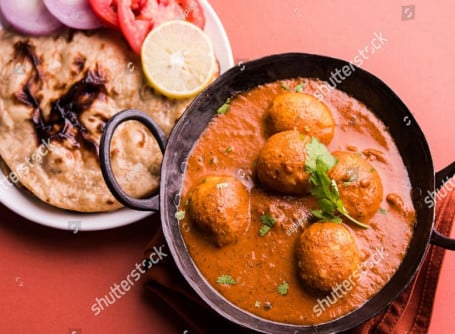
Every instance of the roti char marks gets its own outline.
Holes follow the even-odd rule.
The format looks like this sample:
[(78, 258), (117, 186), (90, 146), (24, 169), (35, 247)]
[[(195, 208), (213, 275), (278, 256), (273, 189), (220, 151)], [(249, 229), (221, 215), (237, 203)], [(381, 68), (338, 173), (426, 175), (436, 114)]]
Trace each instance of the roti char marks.
[[(80, 115), (91, 106), (94, 101), (102, 93), (106, 93), (106, 89), (104, 85), (106, 81), (105, 76), (98, 66), (94, 71), (90, 70), (86, 71), (82, 79), (74, 83), (65, 94), (53, 102), (49, 118), (46, 120), (35, 96), (41, 85), (41, 75), (39, 69), (39, 60), (34, 51), (34, 47), (27, 42), (19, 42), (14, 45), (18, 56), (31, 60), (34, 69), (34, 73), (24, 86), (22, 90), (16, 94), (16, 98), (21, 102), (33, 108), (32, 121), (36, 130), (38, 142), (57, 140), (63, 141), (68, 140), (72, 148), (79, 148), (81, 144), (85, 144), (91, 147), (98, 156), (99, 152), (99, 144), (87, 130), (80, 120)], [(84, 66), (84, 60), (80, 58), (76, 58), (74, 63), (81, 71)], [(101, 135), (105, 123), (108, 119), (102, 117), (102, 122), (97, 129)]]
[[(193, 260), (202, 274), (224, 297), (244, 310), (273, 321), (296, 324), (311, 325), (331, 321), (352, 311), (374, 296), (392, 277), (401, 263), (412, 236), (415, 219), (409, 177), (398, 150), (384, 124), (363, 104), (339, 90), (333, 90), (321, 102), (314, 97), (323, 81), (311, 78), (297, 78), (265, 84), (231, 97), (218, 111), (190, 152), (185, 174), (180, 211), (187, 210), (188, 215), (179, 215), (181, 232)], [(229, 184), (217, 180), (218, 187), (210, 187), (212, 180), (230, 178)], [(378, 249), (382, 250), (380, 261), (376, 256)], [(234, 193), (234, 182), (241, 191)], [(345, 288), (340, 298), (340, 287)], [(240, 205), (234, 205), (233, 196)]]
[[(68, 139), (74, 148), (79, 148), (81, 143), (87, 144), (93, 148), (98, 156), (99, 150), (99, 143), (90, 134), (80, 120), (80, 115), (91, 106), (94, 101), (101, 93), (105, 92), (105, 80), (98, 70), (88, 70), (82, 79), (71, 86), (67, 93), (58, 99), (52, 104), (51, 113), (49, 120), (44, 119), (42, 111), (38, 108), (34, 110), (33, 121), (40, 141), (43, 140), (54, 140), (52, 139), (63, 140)], [(98, 128), (99, 133), (101, 134), (105, 123), (108, 119), (104, 118)]]

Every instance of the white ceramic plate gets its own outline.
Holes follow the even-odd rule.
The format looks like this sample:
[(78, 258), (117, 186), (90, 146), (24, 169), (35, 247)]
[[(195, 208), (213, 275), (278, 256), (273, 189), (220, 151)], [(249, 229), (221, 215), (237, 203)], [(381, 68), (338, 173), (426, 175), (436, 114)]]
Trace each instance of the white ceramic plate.
[[(0, 195), (0, 201), (11, 210), (20, 215), (34, 222), (51, 227), (66, 230), (71, 230), (75, 233), (79, 231), (90, 231), (108, 229), (117, 227), (129, 224), (151, 215), (150, 212), (137, 211), (124, 208), (111, 213), (80, 213), (72, 212), (56, 208), (48, 205), (33, 196), (26, 191), (19, 189), (15, 186), (11, 186)], [(221, 22), (217, 15), (209, 3), (205, 0), (199, 0), (205, 10), (206, 22), (205, 30), (213, 43), (214, 48), (222, 73), (234, 65), (231, 47), (227, 35)], [(0, 172), (0, 177), (3, 178), (3, 173)], [(0, 30), (1, 28), (1, 18), (0, 20)]]

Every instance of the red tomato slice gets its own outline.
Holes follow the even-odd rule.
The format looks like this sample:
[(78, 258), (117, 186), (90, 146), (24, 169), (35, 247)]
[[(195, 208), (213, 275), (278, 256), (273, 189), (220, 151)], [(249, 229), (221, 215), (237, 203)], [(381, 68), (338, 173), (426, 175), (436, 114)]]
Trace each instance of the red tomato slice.
[(202, 29), (204, 29), (205, 25), (205, 17), (203, 9), (200, 3), (196, 0), (175, 0), (179, 6), (183, 9), (183, 12), (185, 20), (190, 22), (196, 25)]
[(184, 19), (197, 25), (203, 28), (205, 21), (203, 10), (197, 0), (117, 0), (118, 4), (117, 8), (118, 14), (119, 24), (124, 36), (135, 53), (140, 54), (141, 48), (144, 40), (148, 33), (156, 26), (167, 21), (177, 19)]
[(117, 0), (88, 0), (95, 14), (107, 25), (115, 28), (119, 28), (119, 24), (117, 10)]

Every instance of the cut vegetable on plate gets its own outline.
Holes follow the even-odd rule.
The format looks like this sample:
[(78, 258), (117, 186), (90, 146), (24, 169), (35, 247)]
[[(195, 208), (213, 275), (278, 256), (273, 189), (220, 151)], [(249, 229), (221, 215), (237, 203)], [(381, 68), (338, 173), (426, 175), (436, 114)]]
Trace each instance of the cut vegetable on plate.
[(198, 1), (199, 0), (176, 0), (177, 4), (182, 8), (183, 12), (183, 18), (187, 21), (192, 23), (198, 26), (199, 28), (204, 29), (205, 25), (205, 18), (202, 7)]
[(66, 26), (77, 29), (95, 29), (101, 27), (102, 23), (93, 12), (89, 4), (89, 0), (44, 0), (45, 5), (51, 14)]
[(141, 55), (143, 70), (149, 84), (159, 92), (166, 96), (173, 98), (183, 98), (195, 96), (210, 84), (218, 72), (218, 66), (211, 42), (208, 37), (201, 29), (194, 25), (185, 21), (175, 20), (162, 24), (150, 32), (143, 43)]
[(108, 26), (114, 28), (119, 28), (119, 25), (117, 9), (117, 0), (89, 0), (89, 3), (93, 10), (96, 15)]
[[(166, 1), (154, 0), (145, 0), (141, 1), (135, 0), (117, 0), (117, 6), (119, 25), (124, 36), (133, 50), (140, 55), (142, 45), (145, 38), (150, 31), (161, 24), (168, 21), (179, 19), (190, 21), (199, 24), (205, 24), (205, 20), (204, 15), (199, 3), (195, 0), (190, 1), (186, 0), (179, 1), (171, 0)], [(114, 8), (111, 0), (111, 9)], [(100, 7), (106, 7), (106, 3), (104, 5)], [(189, 5), (193, 7), (184, 7)]]
[(0, 0), (0, 11), (5, 20), (14, 28), (23, 33), (31, 35), (48, 35), (53, 33), (62, 27), (62, 23), (53, 16), (46, 8), (42, 0)]

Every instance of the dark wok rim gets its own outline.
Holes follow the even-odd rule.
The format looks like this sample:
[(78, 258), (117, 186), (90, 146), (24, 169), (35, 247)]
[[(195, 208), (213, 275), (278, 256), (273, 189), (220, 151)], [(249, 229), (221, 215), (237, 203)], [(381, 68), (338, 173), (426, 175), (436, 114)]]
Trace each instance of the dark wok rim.
[[(455, 249), (455, 241), (444, 237), (434, 230), (434, 208), (429, 208), (423, 201), (426, 193), (435, 191), (435, 174), (429, 147), (424, 135), (413, 116), (401, 100), (388, 86), (375, 76), (342, 60), (323, 56), (299, 53), (291, 53), (270, 56), (242, 64), (229, 70), (221, 76), (192, 102), (174, 128), (166, 145), (165, 137), (156, 124), (139, 111), (129, 110), (118, 114), (109, 121), (103, 134), (100, 147), (100, 159), (103, 175), (109, 188), (118, 200), (127, 206), (142, 210), (160, 211), (164, 234), (172, 255), (180, 271), (191, 286), (204, 301), (225, 318), (244, 327), (267, 333), (327, 333), (344, 331), (352, 328), (366, 321), (386, 308), (409, 284), (419, 269), (430, 242), (449, 249)], [(193, 262), (186, 247), (175, 216), (180, 200), (181, 181), (186, 168), (186, 160), (194, 144), (210, 119), (227, 98), (238, 92), (247, 90), (263, 83), (300, 76), (313, 77), (328, 80), (331, 71), (347, 65), (355, 68), (353, 74), (336, 87), (363, 102), (375, 113), (379, 107), (394, 110), (389, 113), (376, 114), (389, 128), (407, 168), (413, 187), (413, 199), (417, 214), (414, 234), (406, 255), (396, 273), (382, 289), (362, 306), (344, 316), (328, 322), (312, 326), (291, 325), (267, 320), (246, 312), (226, 300), (206, 281)], [(137, 120), (145, 123), (157, 138), (162, 150), (166, 146), (161, 173), (161, 186), (159, 196), (143, 200), (129, 198), (118, 185), (113, 175), (109, 160), (110, 140), (116, 127), (125, 120)], [(455, 162), (436, 175), (437, 186), (455, 171)], [(407, 134), (402, 134), (405, 121), (412, 126), (406, 127)], [(410, 167), (419, 165), (419, 170)]]

